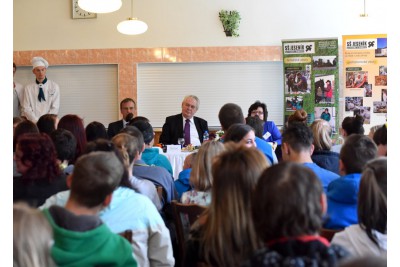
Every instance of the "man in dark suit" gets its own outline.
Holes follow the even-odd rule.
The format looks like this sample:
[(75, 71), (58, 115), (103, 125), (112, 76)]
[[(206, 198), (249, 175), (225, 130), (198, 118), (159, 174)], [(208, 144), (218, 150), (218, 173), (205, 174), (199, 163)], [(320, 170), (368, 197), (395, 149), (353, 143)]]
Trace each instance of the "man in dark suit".
[[(167, 117), (163, 126), (161, 135), (158, 141), (163, 144), (178, 144), (178, 138), (184, 138), (189, 140), (188, 136), (184, 136), (185, 129), (185, 125), (187, 124), (186, 128), (190, 128), (190, 144), (197, 146), (201, 145), (203, 141), (203, 135), (205, 131), (208, 131), (208, 125), (207, 121), (201, 118), (193, 116), (197, 111), (199, 107), (199, 100), (197, 96), (192, 95), (188, 95), (183, 99), (182, 104), (182, 112), (183, 113)], [(184, 145), (188, 145), (187, 140)]]
[(124, 98), (120, 103), (120, 111), (122, 115), (123, 119), (113, 122), (108, 125), (107, 132), (110, 139), (120, 132), (129, 122), (133, 117), (133, 114), (136, 108), (136, 104), (134, 100), (131, 98)]

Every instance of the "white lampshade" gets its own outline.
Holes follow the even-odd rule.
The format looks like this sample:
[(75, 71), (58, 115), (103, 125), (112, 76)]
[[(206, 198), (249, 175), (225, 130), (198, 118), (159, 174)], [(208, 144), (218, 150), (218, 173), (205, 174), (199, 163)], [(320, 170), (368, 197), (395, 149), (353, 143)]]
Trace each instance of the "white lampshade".
[(96, 13), (108, 13), (116, 11), (120, 9), (122, 5), (122, 1), (120, 0), (79, 0), (78, 3), (79, 7), (89, 12)]
[(147, 31), (148, 27), (148, 26), (145, 22), (138, 20), (135, 18), (128, 18), (128, 19), (121, 22), (117, 25), (117, 29), (120, 33), (130, 35), (136, 35), (141, 34)]

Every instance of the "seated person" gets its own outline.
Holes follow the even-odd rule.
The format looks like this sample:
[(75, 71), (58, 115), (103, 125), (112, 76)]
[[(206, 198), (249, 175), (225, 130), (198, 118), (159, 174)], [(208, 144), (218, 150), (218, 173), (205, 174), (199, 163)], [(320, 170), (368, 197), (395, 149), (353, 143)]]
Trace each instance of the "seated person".
[[(365, 130), (363, 126), (364, 122), (364, 118), (361, 115), (357, 114), (354, 116), (349, 116), (344, 118), (341, 125), (340, 133), (344, 140), (346, 140), (346, 138), (352, 134), (361, 134), (363, 135)], [(339, 153), (342, 147), (342, 144), (339, 144), (332, 146), (331, 151)]]
[(168, 159), (165, 155), (160, 154), (160, 149), (156, 147), (153, 147), (154, 143), (154, 133), (153, 128), (149, 122), (143, 120), (139, 120), (129, 124), (130, 125), (135, 127), (141, 131), (143, 135), (145, 146), (145, 148), (142, 154), (142, 160), (147, 164), (153, 166), (157, 166), (165, 168), (172, 176), (173, 174), (172, 166)]
[(200, 146), (203, 142), (203, 135), (205, 131), (209, 131), (207, 121), (201, 118), (194, 116), (199, 108), (200, 102), (197, 96), (189, 95), (185, 96), (182, 102), (182, 112), (183, 113), (167, 117), (163, 126), (161, 136), (160, 134), (159, 142), (166, 145), (171, 144), (178, 144), (178, 138), (185, 138), (185, 145), (191, 144), (194, 146)]
[(74, 135), (69, 131), (61, 128), (51, 132), (50, 136), (55, 146), (57, 154), (57, 159), (60, 167), (64, 174), (68, 175), (72, 173), (74, 166), (71, 162), (75, 159), (76, 143), (76, 139)]
[(105, 126), (100, 122), (96, 121), (92, 121), (85, 127), (85, 131), (87, 142), (95, 141), (96, 140), (100, 138), (107, 139), (109, 138)]
[(65, 207), (54, 205), (43, 211), (54, 231), (54, 243), (52, 249), (52, 257), (58, 266), (99, 266), (103, 265), (116, 266), (137, 266), (137, 263), (133, 256), (131, 246), (128, 241), (121, 236), (112, 232), (102, 221), (97, 214), (109, 205), (111, 201), (113, 191), (118, 187), (124, 172), (124, 166), (114, 153), (110, 152), (93, 152), (89, 154), (81, 156), (76, 162), (73, 174), (67, 177), (70, 184), (70, 194)]
[(267, 121), (268, 116), (268, 112), (266, 104), (259, 101), (254, 102), (249, 108), (248, 113), (248, 117), (253, 117), (257, 116), (258, 117), (264, 122), (263, 127), (263, 129), (262, 138), (266, 140), (267, 142), (276, 143), (276, 145), (281, 145), (281, 133), (280, 131), (273, 121)]
[(181, 197), (181, 202), (185, 204), (193, 203), (204, 206), (208, 206), (211, 201), (211, 191), (213, 182), (212, 169), (212, 161), (214, 157), (221, 153), (225, 149), (223, 144), (220, 142), (212, 140), (205, 143), (201, 146), (197, 153), (196, 160), (194, 161), (189, 181), (192, 186), (192, 190), (183, 193)]
[(330, 245), (326, 239), (318, 235), (322, 225), (322, 219), (327, 207), (325, 195), (320, 181), (313, 171), (301, 164), (289, 162), (282, 162), (265, 170), (259, 179), (252, 200), (252, 211), (255, 230), (261, 242), (265, 247), (258, 250), (240, 266), (245, 267), (256, 266), (261, 267), (284, 266), (301, 266), (308, 267), (317, 266), (336, 267), (340, 261), (348, 255), (344, 248), (337, 245)]
[(357, 208), (357, 202), (359, 191), (359, 186), (362, 172), (367, 162), (377, 157), (377, 148), (374, 142), (366, 135), (354, 134), (347, 137), (340, 153), (339, 169), (342, 176), (329, 184), (327, 189), (328, 209), (327, 215), (328, 215), (327, 221), (324, 224), (324, 228), (331, 229), (342, 229), (350, 225), (358, 223)]
[(282, 135), (282, 155), (283, 161), (288, 161), (302, 164), (307, 167), (314, 171), (314, 172), (320, 180), (325, 193), (330, 182), (334, 180), (339, 178), (339, 175), (321, 167), (314, 163), (311, 157), (314, 148), (313, 143), (313, 135), (311, 129), (302, 122), (291, 122), (287, 128), (284, 131)]
[(129, 122), (133, 117), (133, 113), (135, 112), (136, 105), (135, 101), (131, 98), (124, 98), (120, 103), (120, 110), (122, 117), (122, 119), (111, 123), (108, 125), (107, 132), (109, 139), (110, 139), (121, 131)]
[(175, 187), (178, 193), (178, 199), (180, 199), (183, 193), (188, 191), (192, 189), (192, 187), (190, 184), (189, 180), (191, 172), (194, 162), (196, 158), (197, 152), (190, 153), (192, 154), (187, 155), (184, 161), (183, 169), (179, 174), (179, 176), (177, 180), (175, 180)]
[(386, 158), (382, 157), (368, 162), (362, 173), (360, 184), (357, 208), (358, 212), (358, 224), (351, 225), (347, 227), (342, 231), (335, 234), (332, 240), (332, 244), (337, 244), (347, 248), (353, 257), (363, 257), (372, 255), (387, 258), (387, 162)]

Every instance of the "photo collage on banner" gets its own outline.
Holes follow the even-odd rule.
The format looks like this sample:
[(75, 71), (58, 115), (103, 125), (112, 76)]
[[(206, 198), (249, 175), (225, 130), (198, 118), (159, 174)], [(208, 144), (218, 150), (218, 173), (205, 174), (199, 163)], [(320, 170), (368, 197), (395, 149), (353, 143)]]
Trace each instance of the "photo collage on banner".
[(343, 61), (345, 84), (344, 95), (345, 101), (344, 112), (344, 117), (359, 114), (363, 116), (364, 120), (364, 129), (368, 133), (370, 127), (386, 123), (387, 115), (387, 34), (374, 34), (372, 35), (355, 35), (343, 36)]
[(338, 70), (339, 66), (338, 51), (338, 38), (332, 38), (328, 39), (282, 40), (284, 82), (284, 104), (285, 124), (289, 116), (299, 109), (304, 109), (308, 115), (308, 124), (310, 124), (316, 119), (325, 119), (331, 126), (334, 134), (338, 132), (338, 108), (337, 110), (338, 102), (339, 74)]

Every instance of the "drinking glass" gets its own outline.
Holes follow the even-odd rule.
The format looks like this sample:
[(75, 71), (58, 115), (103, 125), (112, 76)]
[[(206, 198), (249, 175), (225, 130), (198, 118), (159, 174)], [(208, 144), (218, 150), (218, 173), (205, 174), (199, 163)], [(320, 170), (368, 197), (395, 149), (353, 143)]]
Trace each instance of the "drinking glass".
[(183, 138), (178, 138), (178, 144), (182, 146), (180, 147), (183, 148), (185, 141), (185, 139)]

